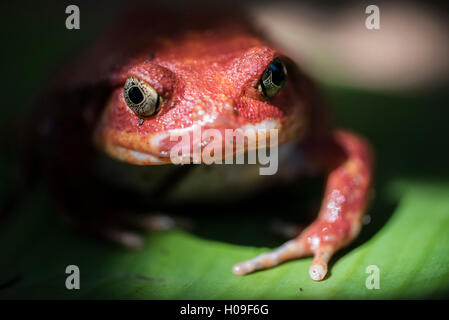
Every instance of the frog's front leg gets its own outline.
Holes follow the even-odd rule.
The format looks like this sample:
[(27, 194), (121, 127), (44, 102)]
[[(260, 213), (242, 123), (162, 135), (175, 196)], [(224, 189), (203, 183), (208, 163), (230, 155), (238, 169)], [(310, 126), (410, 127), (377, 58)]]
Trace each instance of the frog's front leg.
[[(354, 134), (338, 130), (334, 135), (335, 143), (345, 152), (345, 159), (330, 170), (328, 177), (323, 201), (317, 219), (294, 240), (289, 241), (273, 251), (262, 254), (250, 260), (237, 264), (233, 268), (233, 272), (238, 275), (248, 274), (254, 271), (273, 267), (285, 261), (310, 255), (314, 256), (309, 272), (312, 279), (318, 281), (323, 279), (327, 272), (327, 265), (329, 260), (335, 252), (352, 241), (357, 235), (361, 227), (361, 221), (368, 201), (372, 176), (373, 157), (369, 143)], [(327, 155), (328, 160), (333, 158)]]

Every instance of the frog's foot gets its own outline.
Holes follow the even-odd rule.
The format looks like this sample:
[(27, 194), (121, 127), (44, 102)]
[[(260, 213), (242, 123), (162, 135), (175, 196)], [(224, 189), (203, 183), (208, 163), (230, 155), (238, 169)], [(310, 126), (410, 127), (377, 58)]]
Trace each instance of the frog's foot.
[(370, 147), (367, 142), (355, 135), (346, 132), (340, 131), (335, 134), (335, 141), (345, 151), (347, 158), (336, 166), (331, 169), (328, 178), (324, 199), (317, 219), (295, 239), (286, 243), (275, 250), (258, 256), (250, 260), (238, 264), (233, 267), (233, 272), (238, 275), (243, 275), (258, 270), (269, 268), (291, 259), (312, 255), (315, 256), (309, 271), (312, 280), (323, 280), (327, 272), (329, 260), (335, 252), (352, 241), (357, 235), (361, 226), (361, 222), (370, 193), (372, 158)]
[(188, 230), (192, 229), (193, 225), (192, 221), (186, 218), (175, 217), (160, 213), (154, 214), (124, 214), (120, 217), (120, 221), (125, 225), (142, 230), (147, 231), (161, 231), (175, 229), (184, 229)]
[(175, 229), (189, 229), (192, 227), (192, 223), (187, 219), (171, 217), (165, 214), (140, 214), (129, 213), (125, 214), (118, 214), (117, 219), (117, 225), (122, 227), (105, 227), (101, 233), (104, 237), (121, 246), (132, 249), (138, 249), (144, 246), (144, 242), (143, 236), (139, 233), (128, 229), (135, 229), (143, 231), (165, 231)]
[(165, 214), (142, 214), (123, 212), (117, 212), (112, 214), (88, 219), (77, 219), (75, 215), (65, 215), (64, 220), (66, 224), (82, 233), (93, 235), (112, 242), (120, 246), (132, 249), (138, 249), (144, 246), (144, 238), (142, 232), (149, 231), (164, 231), (174, 229), (188, 229), (192, 228), (192, 224), (190, 220), (176, 217), (171, 217)]
[(132, 249), (137, 249), (143, 247), (144, 243), (143, 236), (128, 226), (119, 223), (115, 220), (105, 217), (98, 219), (80, 219), (76, 216), (67, 214), (62, 218), (66, 225), (75, 231), (80, 233), (110, 241), (120, 246)]
[(354, 222), (353, 227), (346, 232), (341, 232), (345, 227), (319, 218), (296, 238), (285, 243), (281, 246), (274, 250), (260, 255), (252, 259), (237, 264), (232, 268), (235, 275), (244, 275), (259, 270), (267, 269), (273, 267), (290, 260), (313, 255), (314, 259), (309, 269), (309, 274), (312, 279), (318, 281), (322, 280), (326, 276), (328, 268), (328, 263), (333, 254), (357, 234), (360, 226), (360, 222)]
[(130, 249), (141, 249), (144, 245), (144, 241), (143, 236), (138, 233), (129, 230), (116, 228), (106, 228), (100, 231), (100, 235), (118, 245)]

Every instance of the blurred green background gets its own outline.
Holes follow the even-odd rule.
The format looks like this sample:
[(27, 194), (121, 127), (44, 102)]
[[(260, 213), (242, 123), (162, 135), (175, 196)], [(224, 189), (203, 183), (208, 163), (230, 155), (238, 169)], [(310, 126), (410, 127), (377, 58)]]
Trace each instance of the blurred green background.
[[(146, 247), (139, 251), (129, 251), (73, 233), (61, 223), (44, 182), (40, 183), (36, 191), (16, 206), (11, 219), (0, 225), (0, 298), (39, 298), (226, 299), (332, 299), (449, 298), (449, 118), (447, 81), (439, 80), (426, 85), (389, 90), (349, 84), (332, 71), (316, 73), (330, 104), (329, 108), (338, 126), (352, 129), (367, 137), (373, 144), (377, 154), (376, 183), (376, 196), (368, 213), (371, 219), (357, 240), (332, 260), (329, 278), (322, 282), (314, 282), (307, 276), (311, 258), (286, 263), (277, 268), (238, 278), (231, 273), (232, 265), (284, 242), (270, 232), (268, 226), (274, 216), (284, 215), (293, 219), (298, 210), (296, 193), (302, 192), (301, 200), (319, 199), (321, 183), (312, 181), (310, 188), (300, 184), (287, 191), (293, 196), (291, 201), (264, 209), (235, 211), (231, 214), (197, 218), (194, 232), (180, 231), (158, 232), (146, 235)], [(63, 1), (56, 4), (38, 5), (32, 2), (2, 4), (1, 34), (3, 41), (1, 68), (3, 93), (0, 114), (0, 201), (5, 202), (11, 176), (17, 174), (15, 152), (17, 148), (10, 133), (21, 129), (21, 120), (56, 65), (63, 64), (67, 56), (76, 56), (82, 47), (94, 39), (112, 19), (113, 11), (122, 4), (115, 2), (81, 3), (81, 30), (65, 30), (65, 7), (70, 4)], [(65, 267), (71, 264), (79, 265), (81, 272), (81, 290), (65, 289)], [(377, 265), (381, 272), (380, 290), (367, 290), (365, 268), (370, 265)], [(324, 6), (323, 10), (338, 10), (333, 6)]]

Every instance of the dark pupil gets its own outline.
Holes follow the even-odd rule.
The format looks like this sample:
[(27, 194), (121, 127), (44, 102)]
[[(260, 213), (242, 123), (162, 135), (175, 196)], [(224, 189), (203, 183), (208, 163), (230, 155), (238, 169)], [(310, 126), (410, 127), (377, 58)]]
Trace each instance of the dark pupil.
[(131, 87), (128, 92), (129, 97), (132, 102), (132, 103), (137, 104), (141, 103), (144, 99), (144, 97), (141, 91), (138, 87)]
[(283, 66), (280, 60), (276, 59), (270, 65), (268, 68), (269, 73), (273, 74), (272, 75), (272, 83), (277, 86), (280, 86), (285, 79), (285, 75)]

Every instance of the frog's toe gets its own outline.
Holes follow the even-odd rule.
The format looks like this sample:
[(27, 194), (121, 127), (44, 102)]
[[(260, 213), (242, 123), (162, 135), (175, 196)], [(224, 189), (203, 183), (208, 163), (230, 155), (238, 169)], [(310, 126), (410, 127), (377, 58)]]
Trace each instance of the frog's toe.
[(121, 246), (131, 249), (141, 249), (144, 245), (144, 240), (142, 236), (137, 233), (131, 231), (114, 228), (108, 228), (104, 229), (102, 233), (104, 237)]
[(302, 257), (311, 254), (304, 248), (306, 248), (300, 241), (292, 240), (285, 243), (281, 246), (274, 250), (270, 252), (264, 253), (254, 258), (237, 264), (233, 266), (233, 273), (237, 275), (243, 275), (259, 270), (270, 268), (289, 260)]
[[(324, 279), (328, 270), (328, 263), (333, 254), (337, 251), (340, 246), (338, 241), (320, 241), (316, 233), (316, 229), (319, 225), (312, 225), (307, 232), (303, 232), (295, 239), (287, 242), (278, 248), (270, 252), (264, 253), (252, 259), (234, 265), (233, 269), (233, 273), (237, 275), (244, 275), (259, 270), (267, 269), (278, 265), (289, 260), (313, 255), (314, 259), (309, 269), (309, 274), (312, 280), (319, 281)], [(331, 239), (336, 239), (339, 237), (335, 236)]]
[(316, 281), (320, 281), (324, 279), (327, 273), (328, 267), (328, 262), (330, 258), (335, 251), (333, 247), (329, 246), (330, 247), (321, 247), (317, 249), (314, 253), (314, 259), (309, 269), (309, 274), (312, 279)]
[(121, 217), (122, 222), (128, 226), (142, 230), (149, 231), (162, 231), (176, 229), (180, 229), (189, 230), (193, 228), (193, 224), (190, 220), (185, 218), (173, 217), (166, 214), (156, 213), (158, 214), (127, 214)]

